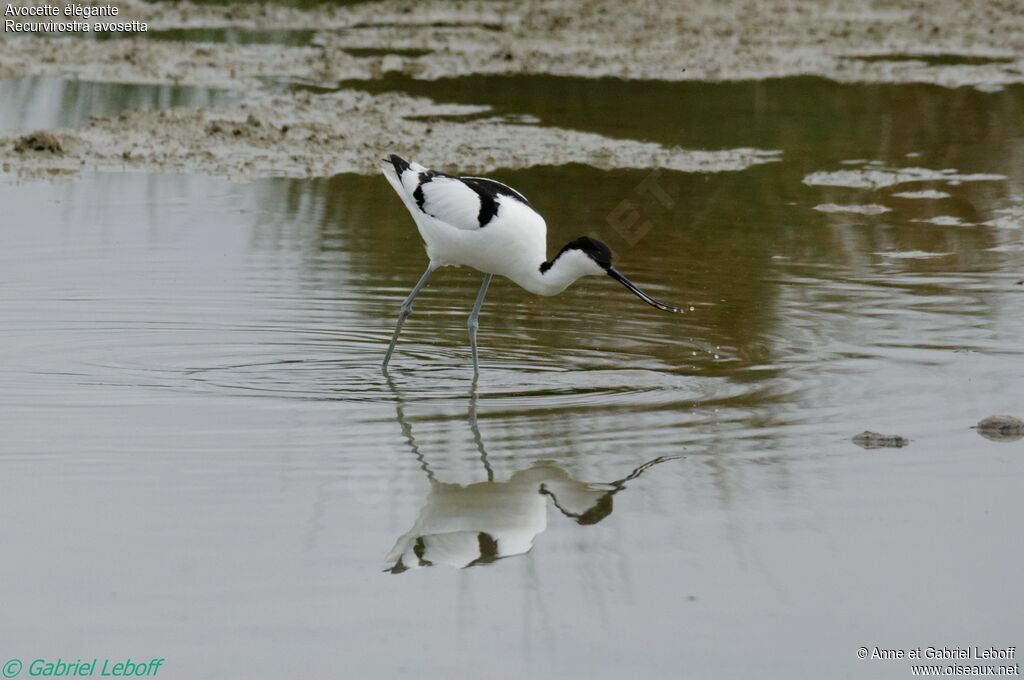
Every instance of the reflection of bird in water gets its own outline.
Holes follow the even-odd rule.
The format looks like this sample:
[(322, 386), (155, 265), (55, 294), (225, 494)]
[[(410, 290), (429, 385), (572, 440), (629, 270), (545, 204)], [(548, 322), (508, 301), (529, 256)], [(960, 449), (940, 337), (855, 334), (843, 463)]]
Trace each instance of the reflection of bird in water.
[(625, 482), (638, 476), (647, 468), (668, 459), (660, 457), (640, 467), (624, 479), (607, 484), (594, 484), (577, 481), (562, 469), (552, 463), (541, 463), (515, 473), (505, 482), (487, 481), (468, 485), (448, 484), (432, 480), (430, 494), (412, 529), (401, 536), (387, 557), (391, 573), (399, 573), (410, 568), (442, 564), (458, 568), (490, 563), (500, 558), (523, 554), (531, 549), (535, 538), (547, 528), (547, 496), (558, 511), (582, 525), (596, 524), (612, 513), (613, 496), (625, 488)]
[(476, 333), (479, 313), (493, 274), (504, 276), (535, 295), (557, 295), (582, 276), (609, 275), (646, 303), (661, 310), (677, 313), (682, 310), (658, 301), (642, 291), (612, 266), (612, 253), (606, 244), (588, 237), (580, 237), (568, 243), (549, 262), (546, 252), (546, 223), (522, 194), (506, 185), (486, 178), (458, 177), (434, 171), (393, 154), (383, 161), (382, 171), (410, 212), (426, 245), (429, 263), (425, 272), (402, 304), (398, 321), (383, 363), (385, 374), (405, 319), (410, 314), (414, 299), (434, 270), (442, 266), (470, 266), (486, 274), (469, 318), (469, 334), (474, 374), (478, 372)]
[(609, 483), (595, 484), (578, 481), (557, 465), (547, 462), (537, 463), (526, 469), (515, 472), (507, 481), (495, 481), (476, 421), (476, 394), (474, 390), (470, 406), (470, 424), (488, 476), (487, 481), (466, 485), (439, 482), (414, 441), (399, 400), (397, 407), (400, 424), (431, 485), (429, 495), (413, 527), (399, 538), (385, 560), (392, 565), (387, 571), (398, 573), (414, 568), (441, 564), (459, 568), (491, 563), (500, 558), (523, 554), (531, 550), (535, 538), (547, 528), (547, 498), (560, 513), (582, 525), (597, 524), (613, 511), (613, 497), (651, 466), (680, 457), (660, 457), (641, 465), (624, 478)]

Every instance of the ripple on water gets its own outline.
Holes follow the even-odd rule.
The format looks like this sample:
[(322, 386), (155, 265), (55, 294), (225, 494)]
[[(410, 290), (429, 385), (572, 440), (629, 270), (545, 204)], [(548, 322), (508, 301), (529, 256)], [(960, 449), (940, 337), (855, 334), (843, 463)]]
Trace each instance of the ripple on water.
[[(256, 308), (243, 289), (222, 285), (216, 294), (195, 298), (181, 292), (176, 300), (143, 295), (113, 297), (84, 289), (68, 302), (26, 299), (8, 307), (8, 325), (0, 334), (8, 365), (21, 364), (18, 374), (25, 390), (52, 394), (74, 386), (136, 387), (168, 393), (321, 401), (380, 403), (394, 401), (394, 391), (379, 369), (389, 337), (397, 292), (355, 287), (343, 301), (324, 295), (285, 295), (270, 281)], [(671, 339), (655, 326), (662, 319), (643, 315), (600, 329), (592, 313), (560, 305), (544, 316), (522, 313), (524, 321), (547, 334), (543, 327), (586, 328), (585, 345), (557, 347), (537, 342), (502, 342), (500, 329), (490, 328), (482, 332), (480, 392), (496, 408), (525, 411), (533, 409), (578, 409), (607, 404), (624, 407), (717, 402), (743, 396), (746, 386), (695, 367), (701, 361), (711, 362), (718, 347), (680, 350), (675, 344), (692, 342), (688, 338)], [(432, 295), (433, 308), (407, 323), (390, 371), (407, 398), (432, 401), (463, 400), (470, 389), (472, 375), (465, 333), (463, 301), (456, 295), (441, 301)], [(661, 361), (652, 354), (660, 348), (686, 356), (687, 364)], [(367, 312), (382, 320), (367, 329)], [(527, 337), (516, 319), (514, 333)]]
[[(352, 332), (247, 326), (219, 327), (216, 340), (211, 340), (199, 326), (180, 326), (174, 329), (109, 329), (85, 335), (75, 330), (77, 350), (71, 365), (56, 358), (67, 339), (53, 338), (52, 357), (64, 367), (50, 372), (74, 383), (148, 387), (180, 393), (318, 401), (389, 402), (394, 400), (394, 387), (379, 369), (387, 338)], [(476, 389), (496, 407), (514, 409), (570, 409), (612, 403), (621, 406), (652, 406), (721, 400), (738, 396), (744, 388), (721, 377), (699, 376), (650, 368), (602, 368), (629, 363), (628, 358), (592, 352), (587, 359), (547, 354), (537, 349), (481, 349), (481, 376)], [(411, 332), (397, 351), (390, 370), (391, 382), (399, 385), (406, 398), (431, 401), (463, 400), (473, 385), (468, 349), (456, 345), (426, 342)], [(49, 353), (45, 347), (39, 347), (37, 357)]]

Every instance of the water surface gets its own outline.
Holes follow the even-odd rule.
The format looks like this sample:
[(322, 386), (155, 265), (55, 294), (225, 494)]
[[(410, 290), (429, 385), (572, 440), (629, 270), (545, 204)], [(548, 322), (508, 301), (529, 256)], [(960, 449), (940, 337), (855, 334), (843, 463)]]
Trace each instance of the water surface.
[[(481, 378), (472, 385), (465, 324), (481, 275), (461, 268), (435, 273), (405, 327), (389, 380), (378, 370), (401, 300), (427, 264), (410, 218), (382, 178), (345, 175), (312, 181), (266, 180), (240, 184), (209, 177), (84, 173), (59, 184), (22, 184), (0, 175), (0, 432), (0, 537), (9, 557), (0, 562), (0, 636), (15, 654), (164, 656), (174, 677), (294, 677), (300, 675), (491, 677), (751, 676), (907, 677), (907, 666), (857, 661), (861, 646), (1020, 644), (1017, 531), (1024, 442), (989, 442), (970, 427), (993, 412), (1020, 413), (1024, 392), (1024, 242), (1020, 226), (1024, 180), (1021, 90), (987, 94), (940, 88), (840, 86), (807, 79), (758, 84), (650, 86), (650, 101), (628, 101), (623, 83), (562, 83), (590, 93), (556, 103), (545, 79), (516, 80), (520, 101), (496, 102), (500, 81), (467, 85), (466, 96), (553, 124), (708, 148), (748, 145), (783, 150), (782, 161), (737, 173), (703, 175), (548, 166), (493, 174), (523, 191), (548, 219), (551, 251), (583, 232), (605, 239), (617, 253), (617, 267), (656, 296), (688, 307), (685, 316), (661, 315), (608, 280), (586, 280), (557, 298), (538, 299), (496, 279), (481, 315)], [(911, 167), (999, 176), (977, 181), (932, 178), (871, 189), (804, 183), (810, 173), (850, 171), (854, 176)], [(906, 449), (862, 450), (849, 439), (866, 428), (908, 437)], [(814, 210), (825, 204), (887, 207), (880, 215)], [(928, 200), (895, 196), (925, 188), (949, 194)], [(441, 84), (434, 97), (454, 101), (462, 84)], [(919, 221), (942, 216), (961, 218), (954, 226)], [(13, 120), (5, 97), (0, 122)]]
[(93, 117), (118, 115), (136, 109), (194, 108), (224, 105), (237, 98), (227, 91), (193, 86), (110, 83), (51, 76), (28, 76), (14, 79), (0, 79), (0, 132), (77, 127), (85, 124)]

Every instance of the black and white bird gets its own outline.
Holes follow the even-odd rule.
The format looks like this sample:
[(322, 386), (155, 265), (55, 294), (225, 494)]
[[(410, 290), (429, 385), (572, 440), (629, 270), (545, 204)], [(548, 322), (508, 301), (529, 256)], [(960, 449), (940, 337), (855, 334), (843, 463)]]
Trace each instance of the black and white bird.
[(603, 242), (584, 236), (569, 242), (551, 260), (547, 260), (546, 223), (521, 193), (497, 181), (476, 177), (459, 177), (432, 170), (393, 154), (383, 161), (383, 173), (411, 213), (426, 247), (429, 263), (425, 272), (402, 304), (396, 328), (383, 363), (385, 373), (403, 324), (411, 311), (413, 300), (436, 269), (443, 266), (470, 266), (485, 275), (468, 322), (474, 374), (478, 373), (476, 336), (480, 309), (493, 274), (504, 276), (535, 295), (554, 296), (583, 276), (609, 275), (650, 305), (667, 312), (680, 313), (681, 309), (659, 302), (638, 288), (613, 267), (611, 250)]

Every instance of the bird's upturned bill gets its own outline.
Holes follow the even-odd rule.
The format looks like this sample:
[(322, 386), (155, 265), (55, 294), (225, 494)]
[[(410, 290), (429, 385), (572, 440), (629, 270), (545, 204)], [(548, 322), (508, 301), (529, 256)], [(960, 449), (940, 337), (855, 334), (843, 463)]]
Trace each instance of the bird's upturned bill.
[(652, 306), (665, 311), (675, 313), (681, 313), (681, 309), (663, 303), (653, 298), (641, 290), (615, 269), (610, 266), (607, 271), (610, 276), (619, 282), (646, 303)]

